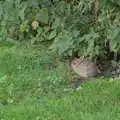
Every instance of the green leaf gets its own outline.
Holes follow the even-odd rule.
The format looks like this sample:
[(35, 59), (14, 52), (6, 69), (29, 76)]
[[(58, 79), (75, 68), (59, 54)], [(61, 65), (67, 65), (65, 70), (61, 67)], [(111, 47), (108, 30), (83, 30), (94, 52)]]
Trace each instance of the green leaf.
[(120, 27), (116, 27), (118, 28), (113, 28), (115, 29), (111, 30), (111, 33), (108, 38), (112, 39), (111, 40), (110, 43), (110, 47), (111, 51), (117, 52), (120, 48)]
[(37, 20), (43, 23), (47, 24), (49, 19), (48, 9), (46, 8), (44, 8), (39, 11), (41, 12), (37, 14)]
[(64, 1), (61, 1), (60, 3), (59, 1), (56, 7), (58, 12), (59, 11), (61, 13), (63, 13), (65, 10), (66, 5), (65, 5)]
[(37, 30), (37, 33), (41, 34), (43, 30), (40, 26)]
[(120, 43), (120, 28), (116, 28), (114, 32), (114, 40), (115, 40)]
[(68, 51), (68, 55), (71, 56), (72, 56), (72, 49)]
[(0, 20), (2, 17), (3, 13), (3, 9), (1, 3), (0, 5)]
[(37, 34), (36, 39), (38, 41), (44, 41), (46, 39), (44, 37), (39, 34)]
[(19, 43), (19, 42), (11, 38), (7, 38), (6, 41), (8, 43), (14, 45)]
[(24, 20), (25, 14), (25, 10), (27, 7), (26, 2), (25, 4), (24, 2), (23, 7), (20, 8), (19, 13), (18, 13), (20, 17), (22, 20), (23, 22)]
[(46, 26), (42, 29), (44, 29), (44, 32), (48, 32), (50, 29), (51, 28)]
[(87, 52), (89, 53), (93, 52), (94, 48), (94, 40), (93, 40), (89, 42), (88, 41), (88, 45)]
[(53, 39), (56, 35), (57, 34), (56, 30), (55, 30), (51, 32), (49, 38), (48, 36), (48, 40), (49, 40)]
[(73, 39), (72, 34), (72, 33), (65, 30), (61, 32), (60, 32), (56, 38), (55, 38), (54, 42), (50, 48), (51, 49), (54, 51), (56, 51), (56, 49), (59, 53), (60, 54), (61, 54), (67, 51), (67, 52), (72, 48), (74, 47), (74, 44), (73, 44), (75, 40)]
[(23, 32), (28, 32), (29, 31), (28, 20), (24, 21), (20, 26), (20, 31)]
[(34, 44), (36, 40), (36, 38), (32, 37), (32, 39), (30, 39), (31, 44)]
[(79, 35), (80, 31), (74, 30), (73, 31), (73, 36), (76, 37)]
[(118, 45), (117, 41), (113, 40), (111, 40), (110, 43), (110, 47), (111, 51), (116, 51), (117, 43)]
[(19, 7), (21, 0), (15, 0), (15, 4), (18, 8)]
[(56, 22), (53, 22), (51, 29), (55, 29), (60, 26), (61, 20), (60, 22), (60, 18), (56, 18), (55, 21)]
[(4, 34), (4, 33), (0, 31), (0, 36), (1, 38)]

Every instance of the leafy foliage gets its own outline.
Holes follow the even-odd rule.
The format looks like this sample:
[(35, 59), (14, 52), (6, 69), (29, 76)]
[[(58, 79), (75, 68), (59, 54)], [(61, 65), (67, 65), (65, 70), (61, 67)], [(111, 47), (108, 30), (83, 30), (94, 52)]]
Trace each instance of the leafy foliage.
[(79, 55), (83, 54), (91, 59), (106, 58), (108, 57), (108, 53), (112, 51), (119, 54), (120, 48), (120, 41), (119, 43), (120, 30), (119, 26), (120, 22), (119, 12), (120, 8), (120, 2), (113, 0), (106, 0), (102, 1), (98, 0), (90, 0), (92, 1), (86, 0), (53, 0), (47, 1), (49, 0), (31, 0), (33, 1), (27, 0), (6, 0), (4, 1), (0, 1), (0, 23), (1, 21), (0, 30), (0, 40), (1, 42), (5, 40), (11, 42), (18, 40), (25, 40), (23, 39), (29, 40), (31, 44), (38, 44), (44, 42), (51, 41), (50, 49), (57, 52), (61, 55), (73, 56), (74, 52), (78, 52), (78, 56)]

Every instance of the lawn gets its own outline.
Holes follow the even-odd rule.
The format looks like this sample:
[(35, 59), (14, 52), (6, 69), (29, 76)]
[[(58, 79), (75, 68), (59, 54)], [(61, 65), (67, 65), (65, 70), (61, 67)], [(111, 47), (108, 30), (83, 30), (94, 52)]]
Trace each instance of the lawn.
[(69, 65), (68, 61), (63, 62), (58, 59), (57, 55), (51, 53), (42, 45), (40, 46), (35, 46), (31, 47), (27, 46), (18, 47), (14, 46), (10, 47), (8, 46), (4, 46), (0, 47), (0, 120), (120, 120), (120, 81), (116, 80), (112, 81), (106, 78), (100, 78), (95, 80), (91, 80), (77, 88), (78, 89), (73, 89), (71, 82), (73, 79)]

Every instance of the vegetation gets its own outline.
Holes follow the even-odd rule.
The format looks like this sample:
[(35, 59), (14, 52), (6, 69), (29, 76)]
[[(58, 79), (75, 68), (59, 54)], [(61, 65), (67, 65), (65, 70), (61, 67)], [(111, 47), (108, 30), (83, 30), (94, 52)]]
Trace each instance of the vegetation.
[(91, 59), (103, 59), (103, 58), (107, 59), (111, 51), (112, 52), (119, 53), (120, 46), (119, 43), (119, 36), (120, 32), (119, 23), (119, 13), (120, 5), (119, 1), (111, 0), (103, 0), (105, 1), (93, 0), (90, 1), (88, 0), (40, 0), (42, 1), (36, 0), (6, 0), (4, 1), (0, 0), (0, 20), (1, 24), (0, 29), (1, 42), (6, 41), (16, 44), (16, 41), (27, 40), (32, 44), (41, 44), (41, 42), (50, 42), (51, 44), (50, 49), (59, 53), (59, 55), (66, 56), (72, 56), (76, 52), (78, 52), (78, 55), (84, 54), (86, 56)]
[[(90, 81), (86, 84), (80, 84), (82, 85), (75, 90), (72, 86), (72, 76), (69, 75), (68, 66), (63, 62), (55, 60), (53, 64), (58, 63), (56, 67), (50, 69), (47, 62), (41, 62), (39, 58), (43, 58), (43, 54), (45, 55), (44, 58), (49, 58), (49, 61), (53, 59), (50, 56), (48, 51), (45, 51), (44, 47), (40, 46), (38, 47), (42, 49), (37, 49), (29, 47), (15, 48), (17, 47), (5, 47), (5, 46), (0, 49), (0, 90), (0, 119), (3, 120), (24, 120), (22, 119), (29, 120), (54, 120), (58, 119), (71, 120), (75, 119), (88, 120), (119, 120), (120, 118), (119, 111), (120, 113), (119, 99), (120, 89), (120, 80), (115, 80), (101, 79)], [(38, 52), (41, 51), (41, 54)]]
[[(0, 0), (0, 120), (52, 120), (56, 119), (61, 120), (97, 120), (119, 120), (120, 118), (119, 111), (120, 113), (119, 101), (120, 89), (120, 81), (101, 77), (90, 81), (85, 84), (80, 83), (78, 88), (74, 83), (77, 79), (73, 74), (69, 64), (70, 60), (63, 59), (63, 57), (71, 58), (75, 56), (83, 55), (90, 59), (97, 60), (108, 59), (113, 52), (115, 60), (120, 51), (120, 44), (119, 40), (120, 32), (120, 25), (119, 27), (120, 19), (119, 14), (120, 6), (120, 2), (113, 0), (102, 0), (104, 1), (96, 0)], [(114, 63), (115, 67), (119, 69), (119, 64)], [(118, 69), (118, 76), (120, 72)]]

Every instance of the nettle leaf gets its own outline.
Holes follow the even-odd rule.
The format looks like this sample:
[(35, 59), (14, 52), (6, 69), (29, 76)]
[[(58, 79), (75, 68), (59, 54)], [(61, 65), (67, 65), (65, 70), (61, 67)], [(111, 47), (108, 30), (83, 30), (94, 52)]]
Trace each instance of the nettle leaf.
[(48, 10), (47, 8), (43, 8), (39, 11), (41, 12), (37, 14), (37, 20), (43, 23), (47, 24), (49, 19), (49, 15)]
[(73, 52), (72, 54), (72, 49), (68, 50), (67, 54), (70, 56), (72, 56)]
[(75, 42), (78, 44), (84, 41), (85, 40), (84, 37), (78, 37), (77, 41)]
[(58, 3), (56, 7), (57, 11), (59, 11), (61, 13), (65, 12), (66, 3), (65, 5), (64, 1), (62, 1)]
[(11, 17), (12, 12), (11, 12), (13, 9), (13, 5), (14, 1), (12, 0), (13, 1), (9, 0), (5, 0), (5, 2), (3, 4), (2, 9), (3, 7), (4, 17), (6, 20), (10, 18), (8, 17)]
[(2, 4), (0, 4), (0, 20), (2, 18), (3, 12)]
[(117, 41), (113, 40), (111, 40), (110, 43), (110, 47), (111, 51), (117, 52), (116, 51), (117, 45), (118, 45)]
[(28, 32), (29, 30), (28, 20), (24, 21), (20, 26), (20, 31), (23, 32)]
[(55, 31), (57, 30), (55, 30), (51, 32), (49, 38), (48, 36), (48, 40), (50, 40), (56, 37), (57, 32)]
[(48, 32), (50, 29), (50, 27), (49, 26), (45, 26), (44, 28), (43, 26), (44, 32)]
[(77, 37), (80, 33), (80, 31), (74, 30), (73, 29), (73, 33), (72, 31), (74, 37)]
[(19, 7), (21, 0), (15, 0), (15, 3), (16, 7)]
[(39, 27), (37, 30), (37, 33), (40, 34), (43, 32), (43, 28)]
[(35, 43), (36, 39), (37, 38), (32, 37), (30, 40), (31, 44), (33, 45)]
[(89, 33), (88, 35), (84, 35), (83, 38), (84, 39), (87, 41), (89, 41), (91, 39), (91, 35)]
[(54, 42), (50, 48), (51, 49), (55, 51), (57, 50), (59, 53), (60, 54), (61, 54), (69, 50), (74, 47), (74, 40), (71, 32), (69, 32), (65, 30), (61, 32), (60, 32), (56, 38), (55, 38)]
[(0, 36), (1, 38), (4, 34), (1, 30), (0, 32)]
[(93, 50), (94, 46), (94, 40), (93, 39), (88, 42), (88, 46), (87, 51), (89, 52)]
[(27, 0), (27, 5), (30, 7), (36, 7), (37, 9), (39, 2), (36, 0), (34, 0), (30, 1), (32, 0)]
[(19, 42), (14, 39), (10, 38), (6, 38), (6, 42), (10, 44), (18, 44)]
[(27, 9), (27, 4), (25, 3), (21, 5), (23, 6), (20, 7), (19, 13), (18, 13), (20, 17), (22, 20), (23, 21), (24, 21), (25, 13), (26, 7)]
[(14, 33), (16, 29), (16, 27), (15, 26), (11, 26), (9, 30), (10, 33)]
[(116, 29), (115, 27), (112, 31), (111, 29), (111, 34), (107, 37), (111, 40), (110, 43), (110, 47), (111, 51), (117, 52), (119, 50), (120, 46), (120, 28), (118, 26)]
[(55, 29), (60, 26), (61, 20), (60, 22), (60, 18), (56, 18), (52, 25), (51, 29)]
[(115, 30), (113, 32), (113, 39), (120, 43), (120, 28), (118, 27), (119, 28), (115, 28)]
[(37, 34), (36, 39), (38, 41), (44, 41), (46, 39), (42, 36), (40, 35), (42, 34)]

